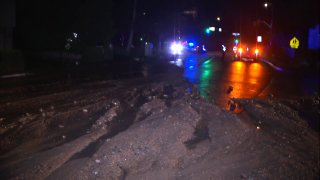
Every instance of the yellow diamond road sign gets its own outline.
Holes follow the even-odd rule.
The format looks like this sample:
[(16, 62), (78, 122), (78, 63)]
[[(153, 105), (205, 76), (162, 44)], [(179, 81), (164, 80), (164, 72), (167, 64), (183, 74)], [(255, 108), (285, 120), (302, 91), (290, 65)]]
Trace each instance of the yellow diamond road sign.
[(290, 47), (294, 49), (298, 49), (299, 45), (299, 40), (295, 37), (293, 37), (290, 41)]

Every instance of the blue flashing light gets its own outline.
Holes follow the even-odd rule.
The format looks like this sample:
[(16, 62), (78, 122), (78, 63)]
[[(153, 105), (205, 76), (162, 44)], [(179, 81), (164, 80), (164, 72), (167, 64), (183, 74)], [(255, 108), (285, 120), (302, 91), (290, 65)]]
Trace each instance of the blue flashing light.
[(193, 48), (194, 44), (193, 42), (189, 42), (188, 44), (191, 48), (192, 46)]

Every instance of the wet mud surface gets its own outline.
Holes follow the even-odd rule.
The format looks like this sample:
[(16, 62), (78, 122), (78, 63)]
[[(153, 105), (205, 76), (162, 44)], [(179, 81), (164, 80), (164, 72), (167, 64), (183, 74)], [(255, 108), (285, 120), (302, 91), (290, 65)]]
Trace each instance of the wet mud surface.
[[(118, 80), (101, 80), (73, 84), (68, 82), (43, 83), (36, 85), (9, 86), (0, 90), (0, 179), (153, 179), (319, 179), (319, 133), (316, 119), (319, 113), (319, 98), (315, 97), (296, 99), (229, 99), (230, 109), (219, 108), (213, 102), (203, 97), (196, 87), (180, 76), (178, 72), (171, 72), (165, 75)], [(301, 110), (301, 106), (308, 106), (311, 113)], [(307, 122), (312, 119), (313, 125)]]

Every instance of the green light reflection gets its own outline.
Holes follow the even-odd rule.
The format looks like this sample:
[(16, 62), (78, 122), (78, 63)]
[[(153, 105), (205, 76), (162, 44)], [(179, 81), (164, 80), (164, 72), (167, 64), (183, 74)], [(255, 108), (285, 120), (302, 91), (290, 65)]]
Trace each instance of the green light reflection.
[(210, 82), (212, 78), (212, 65), (213, 65), (211, 61), (212, 61), (212, 59), (208, 59), (202, 64), (200, 72), (200, 82), (199, 87), (200, 95), (206, 99), (210, 98), (209, 97), (209, 90)]

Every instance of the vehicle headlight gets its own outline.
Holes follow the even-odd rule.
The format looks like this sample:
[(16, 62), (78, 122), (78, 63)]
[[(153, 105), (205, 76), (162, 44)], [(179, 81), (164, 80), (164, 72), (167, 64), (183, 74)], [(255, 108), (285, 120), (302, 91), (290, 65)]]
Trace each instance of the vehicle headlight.
[(172, 42), (171, 48), (172, 54), (177, 55), (178, 55), (182, 54), (183, 46), (181, 44), (174, 42), (173, 44)]

